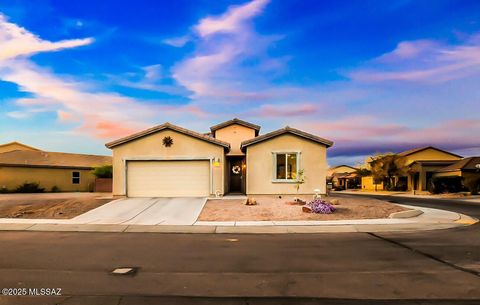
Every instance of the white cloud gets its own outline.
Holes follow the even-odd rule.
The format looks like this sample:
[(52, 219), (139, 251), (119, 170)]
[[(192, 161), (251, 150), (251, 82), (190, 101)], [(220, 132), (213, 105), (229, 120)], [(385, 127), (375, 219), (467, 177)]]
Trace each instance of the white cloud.
[(194, 93), (190, 97), (196, 101), (215, 102), (227, 102), (257, 99), (266, 97), (262, 91), (269, 89), (269, 80), (284, 68), (287, 58), (273, 58), (268, 55), (268, 49), (282, 37), (262, 35), (256, 32), (252, 23), (253, 18), (260, 15), (269, 1), (265, 0), (255, 0), (242, 5), (229, 7), (225, 13), (219, 16), (210, 16), (202, 19), (194, 26), (192, 34), (195, 38), (195, 50), (193, 54), (175, 65), (172, 70), (173, 79)]
[(408, 41), (400, 42), (394, 50), (379, 57), (369, 62), (364, 66), (346, 74), (355, 81), (366, 82), (401, 81), (413, 82), (440, 83), (463, 78), (474, 75), (480, 74), (480, 43), (479, 39), (480, 35), (474, 36), (459, 44), (453, 45), (449, 45), (433, 40), (426, 40)]
[[(54, 51), (66, 48), (71, 48), (91, 43), (93, 39), (78, 39), (55, 42), (51, 42), (43, 40), (21, 27), (7, 21), (4, 16), (0, 14), (0, 80), (18, 84), (20, 91), (31, 93), (31, 97), (17, 99), (15, 103), (21, 109), (7, 113), (11, 118), (23, 119), (27, 118), (40, 109), (55, 112), (61, 122), (72, 122), (78, 125), (77, 131), (102, 138), (112, 138), (122, 136), (150, 125), (148, 121), (153, 121), (158, 114), (173, 115), (179, 114), (200, 116), (204, 113), (196, 107), (184, 106), (176, 108), (154, 104), (149, 104), (114, 93), (95, 91), (92, 83), (84, 82), (64, 76), (58, 76), (48, 69), (39, 66), (25, 56), (40, 52)], [(161, 77), (161, 69), (159, 65), (145, 67), (145, 78), (152, 80)]]
[(255, 0), (243, 5), (230, 7), (227, 12), (220, 16), (216, 17), (207, 17), (201, 20), (198, 25), (195, 26), (195, 29), (202, 38), (213, 34), (222, 33), (237, 33), (245, 27), (245, 23), (261, 13), (270, 0)]
[(7, 116), (16, 119), (23, 119), (27, 118), (31, 116), (31, 113), (24, 111), (11, 111), (6, 113)]
[(182, 47), (188, 43), (191, 39), (189, 35), (186, 35), (184, 36), (173, 38), (163, 40), (163, 43), (175, 47)]
[(7, 21), (7, 19), (4, 15), (0, 13), (0, 61), (15, 58), (21, 56), (26, 56), (41, 52), (55, 51), (63, 49), (82, 46), (90, 44), (94, 41), (93, 38), (76, 39), (53, 42), (43, 40), (25, 29)]

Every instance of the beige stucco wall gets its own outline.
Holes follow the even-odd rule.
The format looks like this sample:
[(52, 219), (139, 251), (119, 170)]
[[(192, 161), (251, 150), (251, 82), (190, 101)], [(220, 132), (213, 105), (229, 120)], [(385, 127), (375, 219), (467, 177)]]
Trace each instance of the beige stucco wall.
[(408, 165), (415, 161), (422, 160), (420, 161), (437, 160), (460, 160), (461, 158), (433, 149), (427, 149), (404, 157), (407, 166)]
[(372, 176), (366, 176), (361, 178), (361, 184), (362, 190), (370, 191), (374, 191), (376, 190), (378, 191), (383, 190), (383, 182), (379, 182), (381, 183), (375, 185), (374, 182), (374, 180)]
[[(167, 129), (135, 140), (118, 146), (113, 148), (113, 195), (118, 196), (125, 196), (125, 173), (124, 160), (130, 158), (161, 158), (166, 159), (189, 158), (220, 158), (220, 166), (213, 166), (212, 172), (213, 178), (213, 191), (219, 190), (222, 195), (224, 192), (224, 174), (223, 170), (225, 161), (224, 154), (224, 147), (211, 143), (171, 130)], [(165, 136), (170, 136), (173, 140), (173, 145), (170, 147), (163, 146), (162, 141)]]
[(296, 194), (297, 191), (294, 183), (272, 182), (274, 166), (272, 152), (294, 152), (298, 151), (301, 153), (300, 160), (300, 169), (304, 169), (305, 183), (300, 186), (298, 194), (314, 194), (314, 189), (320, 189), (322, 194), (326, 192), (326, 175), (327, 169), (326, 150), (326, 146), (294, 135), (285, 134), (266, 141), (261, 142), (247, 147), (247, 194)]
[(241, 142), (251, 139), (255, 137), (255, 130), (238, 124), (234, 124), (215, 131), (215, 138), (225, 142), (230, 143), (231, 147), (228, 155), (242, 155), (244, 154), (240, 149)]
[[(8, 167), (0, 167), (0, 188), (6, 187), (9, 190), (13, 190), (23, 183), (27, 182), (31, 183), (35, 182), (40, 184), (40, 187), (45, 188), (45, 191), (50, 192), (53, 186), (57, 186), (62, 191), (89, 191), (93, 190), (93, 185), (96, 177), (91, 172), (91, 170), (59, 169), (47, 168)], [(72, 184), (72, 171), (80, 171), (80, 184)]]

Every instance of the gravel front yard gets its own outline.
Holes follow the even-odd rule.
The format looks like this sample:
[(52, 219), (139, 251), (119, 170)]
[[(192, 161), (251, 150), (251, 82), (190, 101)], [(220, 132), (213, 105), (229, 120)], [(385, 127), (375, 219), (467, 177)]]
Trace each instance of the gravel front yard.
[(111, 199), (98, 199), (109, 195), (94, 193), (46, 193), (44, 194), (10, 194), (0, 195), (0, 218), (18, 218), (37, 219), (41, 218), (54, 219), (68, 219), (77, 216), (113, 200)]
[(335, 206), (336, 212), (332, 214), (322, 214), (306, 213), (302, 211), (302, 207), (298, 205), (291, 205), (287, 203), (293, 201), (292, 198), (285, 197), (281, 199), (272, 197), (256, 198), (257, 205), (251, 206), (244, 205), (245, 200), (236, 199), (216, 200), (208, 200), (198, 219), (201, 221), (250, 221), (261, 220), (265, 221), (278, 220), (331, 220), (354, 219), (364, 219), (387, 218), (391, 213), (408, 210), (399, 206), (381, 200), (365, 198), (351, 198), (330, 196), (327, 200), (338, 199), (340, 204)]

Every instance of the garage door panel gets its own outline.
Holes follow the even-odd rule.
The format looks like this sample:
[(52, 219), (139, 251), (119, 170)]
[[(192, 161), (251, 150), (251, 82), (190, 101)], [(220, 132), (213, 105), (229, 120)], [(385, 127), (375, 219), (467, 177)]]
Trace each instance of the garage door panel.
[(210, 192), (210, 161), (200, 160), (198, 161), (129, 161), (127, 166), (127, 192), (129, 197), (185, 197), (208, 196)]

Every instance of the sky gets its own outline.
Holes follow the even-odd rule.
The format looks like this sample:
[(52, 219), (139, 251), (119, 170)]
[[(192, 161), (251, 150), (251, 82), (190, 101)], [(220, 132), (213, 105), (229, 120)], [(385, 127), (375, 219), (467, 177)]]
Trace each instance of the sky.
[(396, 152), (420, 146), (433, 145), (465, 156), (480, 155), (480, 1), (446, 0), (349, 1), (293, 0), (256, 0), (96, 1), (0, 0), (0, 143), (17, 141), (46, 150), (79, 153), (110, 154), (104, 143), (167, 121), (200, 132), (208, 132), (210, 126), (236, 117), (262, 126), (262, 134), (288, 125), (334, 141), (334, 146), (328, 150), (329, 165), (356, 164), (372, 153)]

